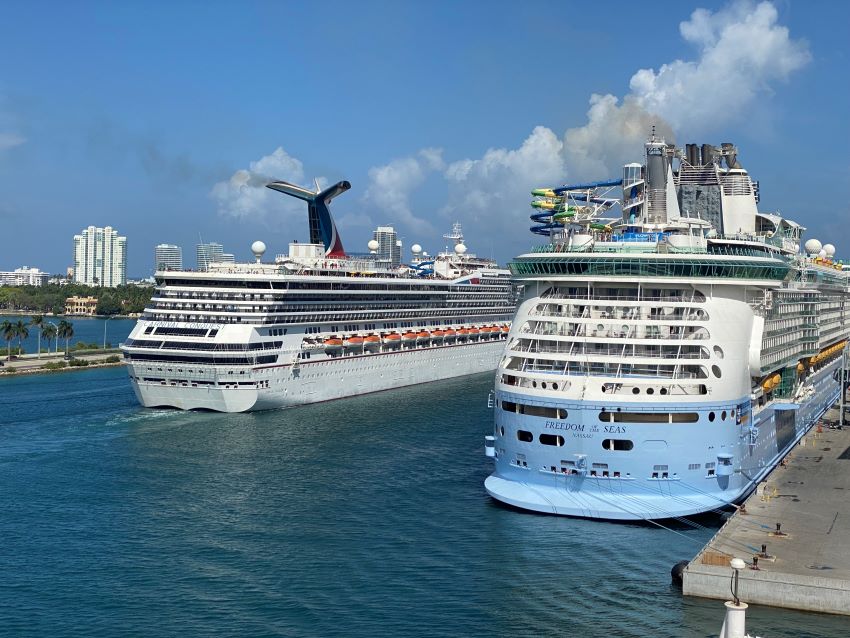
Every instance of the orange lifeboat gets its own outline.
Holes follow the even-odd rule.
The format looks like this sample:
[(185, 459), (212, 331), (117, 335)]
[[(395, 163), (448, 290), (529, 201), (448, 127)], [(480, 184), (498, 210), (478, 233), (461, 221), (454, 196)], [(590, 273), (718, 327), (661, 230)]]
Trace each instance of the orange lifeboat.
[(460, 328), (457, 332), (458, 340), (466, 340), (469, 338), (470, 330), (467, 328)]
[(404, 342), (415, 342), (417, 338), (417, 333), (410, 331), (403, 333), (402, 338), (403, 343)]
[(375, 349), (380, 347), (381, 343), (381, 339), (378, 335), (370, 334), (364, 338), (364, 346), (368, 349)]
[(418, 341), (422, 342), (426, 342), (431, 340), (431, 336), (430, 332), (423, 330), (417, 333), (417, 337)]
[(348, 348), (362, 348), (364, 344), (364, 337), (353, 335), (344, 340), (343, 345)]
[(480, 331), (477, 327), (473, 327), (468, 330), (468, 332), (469, 338), (472, 339), (476, 340), (480, 337)]
[(383, 342), (388, 345), (396, 345), (400, 344), (402, 338), (399, 333), (393, 332), (383, 336)]
[(507, 334), (510, 330), (510, 326), (508, 325), (502, 325), (501, 327), (501, 331), (503, 334)]
[(437, 330), (436, 330), (431, 333), (431, 337), (433, 341), (441, 341), (444, 339), (445, 335), (445, 331), (439, 329)]
[(457, 331), (451, 328), (444, 330), (444, 339), (448, 341), (452, 341), (456, 340), (457, 336)]
[(324, 340), (324, 345), (326, 350), (338, 350), (342, 348), (343, 344), (343, 340), (336, 337), (332, 337)]

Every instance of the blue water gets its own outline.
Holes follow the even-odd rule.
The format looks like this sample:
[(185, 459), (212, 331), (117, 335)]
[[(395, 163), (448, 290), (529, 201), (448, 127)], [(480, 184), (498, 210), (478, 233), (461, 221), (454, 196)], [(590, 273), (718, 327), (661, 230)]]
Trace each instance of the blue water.
[[(123, 369), (115, 368), (0, 380), (0, 635), (25, 636), (715, 636), (723, 616), (722, 602), (683, 598), (670, 584), (670, 566), (695, 554), (720, 523), (698, 530), (682, 527), (672, 532), (645, 525), (613, 524), (524, 513), (497, 505), (482, 489), (489, 467), (481, 446), (492, 416), (485, 403), (491, 374), (289, 410), (238, 415), (149, 410), (138, 408)], [(847, 636), (848, 619), (751, 607), (748, 627), (768, 637)]]
[[(76, 342), (95, 343), (102, 346), (105, 337), (106, 342), (114, 347), (125, 340), (136, 323), (137, 319), (108, 319), (88, 317), (77, 317), (45, 316), (45, 322), (52, 322), (57, 325), (63, 319), (72, 323), (75, 335), (68, 341), (71, 348)], [(26, 353), (36, 353), (38, 349), (38, 330), (32, 326), (28, 326), (29, 332), (29, 337), (21, 342)], [(12, 322), (23, 321), (28, 324), (32, 317), (27, 315), (1, 315), (0, 322), (7, 320)], [(55, 339), (50, 339), (50, 351), (56, 350), (57, 343)], [(58, 339), (59, 352), (63, 351), (65, 343), (64, 339)], [(6, 341), (0, 341), (0, 353), (5, 352), (7, 345)], [(46, 340), (42, 338), (41, 342), (42, 350), (48, 347)], [(16, 338), (12, 343), (13, 348), (19, 344)]]

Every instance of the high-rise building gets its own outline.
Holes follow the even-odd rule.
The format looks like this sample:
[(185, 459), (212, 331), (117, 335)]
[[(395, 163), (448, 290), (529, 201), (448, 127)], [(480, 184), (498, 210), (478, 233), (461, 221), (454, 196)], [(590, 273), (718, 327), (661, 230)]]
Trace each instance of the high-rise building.
[(196, 249), (197, 271), (208, 271), (209, 263), (223, 262), (223, 245), (213, 242), (204, 244), (198, 244)]
[(109, 226), (102, 228), (90, 226), (74, 237), (74, 282), (96, 286), (113, 287), (126, 284), (126, 249), (127, 239), (123, 236), (119, 236), (117, 231)]
[(0, 272), (0, 285), (13, 286), (41, 286), (46, 284), (50, 275), (41, 271), (37, 268), (31, 268), (24, 266), (9, 272)]
[(402, 241), (398, 240), (397, 234), (392, 226), (380, 226), (373, 232), (373, 238), (378, 242), (379, 246), (376, 252), (378, 261), (384, 262), (392, 266), (398, 266), (401, 262)]
[(182, 247), (169, 244), (160, 244), (155, 247), (155, 270), (183, 270), (182, 251)]

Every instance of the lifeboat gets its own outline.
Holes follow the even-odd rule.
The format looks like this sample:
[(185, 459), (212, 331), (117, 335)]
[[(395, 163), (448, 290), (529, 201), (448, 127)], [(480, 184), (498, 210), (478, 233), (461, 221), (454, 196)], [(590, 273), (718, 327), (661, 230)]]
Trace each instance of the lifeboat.
[(470, 339), (473, 340), (478, 340), (480, 336), (480, 332), (479, 328), (475, 327), (471, 327), (473, 328), (468, 329), (468, 334)]
[(368, 349), (373, 350), (379, 348), (381, 344), (381, 339), (379, 336), (372, 334), (364, 337), (364, 347)]
[(430, 332), (424, 330), (417, 333), (417, 340), (421, 343), (428, 342), (431, 340), (431, 336)]
[(445, 331), (439, 329), (434, 331), (431, 334), (432, 341), (443, 341), (443, 340), (445, 336)]
[(407, 331), (409, 332), (404, 333), (401, 337), (402, 342), (407, 343), (414, 343), (417, 339), (417, 333), (411, 331)]
[(503, 334), (507, 334), (510, 330), (510, 326), (505, 324), (501, 326), (501, 331)]
[(332, 337), (324, 340), (324, 344), (325, 350), (330, 351), (340, 350), (343, 346), (343, 340), (336, 337)]
[(343, 344), (345, 348), (355, 349), (362, 348), (364, 344), (364, 338), (360, 336), (351, 336), (344, 340)]
[(457, 330), (450, 328), (444, 331), (444, 337), (445, 341), (455, 341), (457, 338)]
[(402, 337), (399, 333), (393, 332), (383, 336), (383, 343), (387, 345), (397, 345), (401, 343)]
[(459, 341), (464, 341), (468, 340), (470, 331), (468, 328), (460, 328), (457, 332), (457, 337)]

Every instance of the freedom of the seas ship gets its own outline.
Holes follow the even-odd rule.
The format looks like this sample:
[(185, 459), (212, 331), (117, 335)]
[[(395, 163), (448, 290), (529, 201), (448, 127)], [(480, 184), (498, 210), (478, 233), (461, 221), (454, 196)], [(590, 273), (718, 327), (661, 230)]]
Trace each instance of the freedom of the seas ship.
[(533, 191), (534, 232), (547, 236), (549, 243), (516, 258), (509, 266), (524, 291), (496, 377), (494, 434), (486, 437), (485, 451), (496, 463), (484, 486), (498, 500), (520, 508), (556, 514), (605, 519), (663, 519), (718, 509), (744, 499), (838, 397), (842, 354), (848, 334), (848, 274), (835, 259), (835, 247), (811, 238), (801, 247), (802, 226), (775, 213), (758, 212), (758, 185), (739, 164), (735, 147), (688, 144), (683, 151), (652, 136), (646, 146), (646, 163), (625, 165), (622, 179)]
[(346, 254), (328, 207), (331, 200), (351, 187), (345, 180), (325, 190), (312, 191), (284, 182), (272, 182), (268, 188), (307, 201), (310, 243), (290, 243), (288, 255), (278, 255), (272, 263), (263, 263), (264, 242), (254, 242), (255, 264), (212, 263), (205, 272), (158, 270), (154, 295), (122, 348), (137, 398), (143, 406), (235, 412), (277, 408), (329, 400), (496, 369), (516, 306), (509, 271), (468, 252), (458, 223), (446, 238), (454, 242), (453, 247), (431, 258), (416, 244), (411, 265), (397, 265), (378, 257), (376, 239), (369, 242), (370, 253), (360, 256)]

